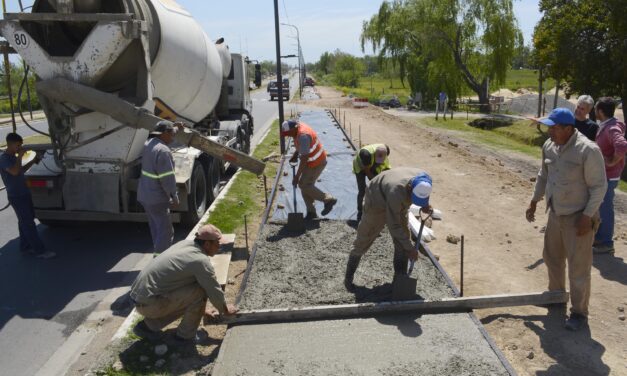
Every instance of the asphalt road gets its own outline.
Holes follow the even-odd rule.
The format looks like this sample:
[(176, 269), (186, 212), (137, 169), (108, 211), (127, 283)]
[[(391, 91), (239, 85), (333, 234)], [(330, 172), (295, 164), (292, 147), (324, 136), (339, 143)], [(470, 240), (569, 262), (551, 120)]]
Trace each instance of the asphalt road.
[[(17, 133), (23, 137), (27, 137), (38, 134), (32, 130), (22, 123), (17, 123)], [(48, 131), (48, 125), (46, 120), (36, 120), (29, 123), (32, 127), (40, 131), (47, 133)], [(0, 127), (0, 143), (4, 145), (5, 139), (7, 134), (13, 132), (12, 125), (10, 124), (5, 124)]]
[[(38, 230), (48, 248), (58, 254), (57, 258), (50, 260), (41, 260), (20, 254), (17, 224), (14, 212), (9, 208), (0, 213), (0, 350), (0, 376), (34, 375), (66, 341), (100, 302), (115, 288), (129, 286), (138, 272), (135, 265), (151, 252), (151, 241), (147, 224), (86, 224), (75, 227), (49, 227), (38, 223)], [(264, 88), (253, 93), (253, 114), (256, 124), (253, 145), (257, 143), (278, 114), (277, 102), (271, 102)], [(7, 201), (5, 192), (0, 192), (0, 208), (4, 207)], [(181, 239), (187, 235), (182, 229), (177, 229), (176, 238)], [(18, 130), (24, 136), (29, 136), (29, 130), (24, 126)], [(10, 127), (0, 129), (0, 137), (11, 131)], [(41, 122), (33, 122), (39, 127), (45, 128), (46, 124)]]

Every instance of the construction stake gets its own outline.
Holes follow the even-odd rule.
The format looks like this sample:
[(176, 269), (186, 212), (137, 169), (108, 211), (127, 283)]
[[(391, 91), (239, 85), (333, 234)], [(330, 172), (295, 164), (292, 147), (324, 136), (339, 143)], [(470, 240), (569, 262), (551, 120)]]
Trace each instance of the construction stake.
[(464, 240), (464, 235), (461, 235), (461, 252), (460, 273), (460, 297), (464, 297)]
[(267, 182), (267, 177), (264, 173), (263, 178), (264, 189), (265, 203), (265, 207), (267, 208), (269, 204), (268, 199)]
[(249, 254), (249, 250), (248, 233), (247, 218), (246, 214), (244, 217), (245, 231), (245, 242), (247, 253), (248, 254)]

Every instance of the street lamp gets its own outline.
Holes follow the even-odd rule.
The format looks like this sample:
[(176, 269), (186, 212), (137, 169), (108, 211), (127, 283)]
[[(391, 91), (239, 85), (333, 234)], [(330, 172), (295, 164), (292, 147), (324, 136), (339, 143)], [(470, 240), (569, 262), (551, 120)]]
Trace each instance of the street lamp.
[[(299, 61), (299, 91), (301, 98), (302, 96), (303, 75), (303, 71), (304, 61), (302, 54), (302, 51), (300, 42), (299, 33), (299, 29), (294, 25), (286, 23), (281, 23), (281, 25), (292, 27), (296, 30), (297, 36), (298, 47)], [(302, 60), (302, 64), (301, 66), (301, 62)]]

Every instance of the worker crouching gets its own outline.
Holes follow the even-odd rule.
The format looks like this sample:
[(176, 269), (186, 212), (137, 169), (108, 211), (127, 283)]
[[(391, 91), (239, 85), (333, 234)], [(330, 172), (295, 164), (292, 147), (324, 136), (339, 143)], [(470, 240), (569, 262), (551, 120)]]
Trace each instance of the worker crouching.
[(175, 338), (182, 340), (194, 339), (202, 318), (205, 313), (207, 298), (220, 314), (232, 315), (238, 311), (234, 306), (226, 303), (224, 293), (216, 277), (210, 258), (219, 252), (222, 236), (221, 231), (212, 225), (205, 225), (199, 229), (194, 240), (184, 240), (175, 244), (155, 258), (139, 275), (132, 286), (130, 296), (140, 314), (144, 316), (144, 320), (135, 325), (134, 333), (142, 338), (155, 339), (159, 337), (161, 329), (182, 316)]
[(395, 275), (406, 274), (407, 270), (408, 260), (417, 260), (418, 254), (411, 240), (408, 224), (408, 212), (412, 203), (421, 207), (426, 212), (430, 212), (429, 198), (432, 190), (432, 181), (430, 176), (424, 171), (414, 168), (397, 168), (382, 172), (372, 180), (366, 191), (364, 202), (363, 215), (357, 230), (357, 236), (348, 260), (344, 283), (348, 291), (355, 291), (353, 279), (362, 256), (367, 252), (386, 224), (394, 242), (394, 259), (393, 263)]
[(293, 138), (296, 150), (289, 162), (294, 162), (300, 160), (296, 174), (293, 179), (293, 185), (300, 188), (307, 210), (306, 220), (312, 220), (318, 218), (315, 206), (315, 201), (320, 201), (324, 203), (324, 207), (321, 213), (323, 216), (328, 214), (337, 202), (333, 196), (320, 190), (315, 185), (327, 164), (327, 154), (315, 131), (304, 123), (293, 120), (289, 120), (282, 123), (281, 135)]

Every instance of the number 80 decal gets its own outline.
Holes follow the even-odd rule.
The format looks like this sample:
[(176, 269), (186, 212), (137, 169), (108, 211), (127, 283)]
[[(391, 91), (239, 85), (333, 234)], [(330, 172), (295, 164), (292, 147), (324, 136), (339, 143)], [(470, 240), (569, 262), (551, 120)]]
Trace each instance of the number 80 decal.
[(22, 32), (16, 32), (13, 37), (13, 41), (16, 47), (23, 48), (27, 48), (29, 45), (30, 41), (29, 37), (26, 33)]

